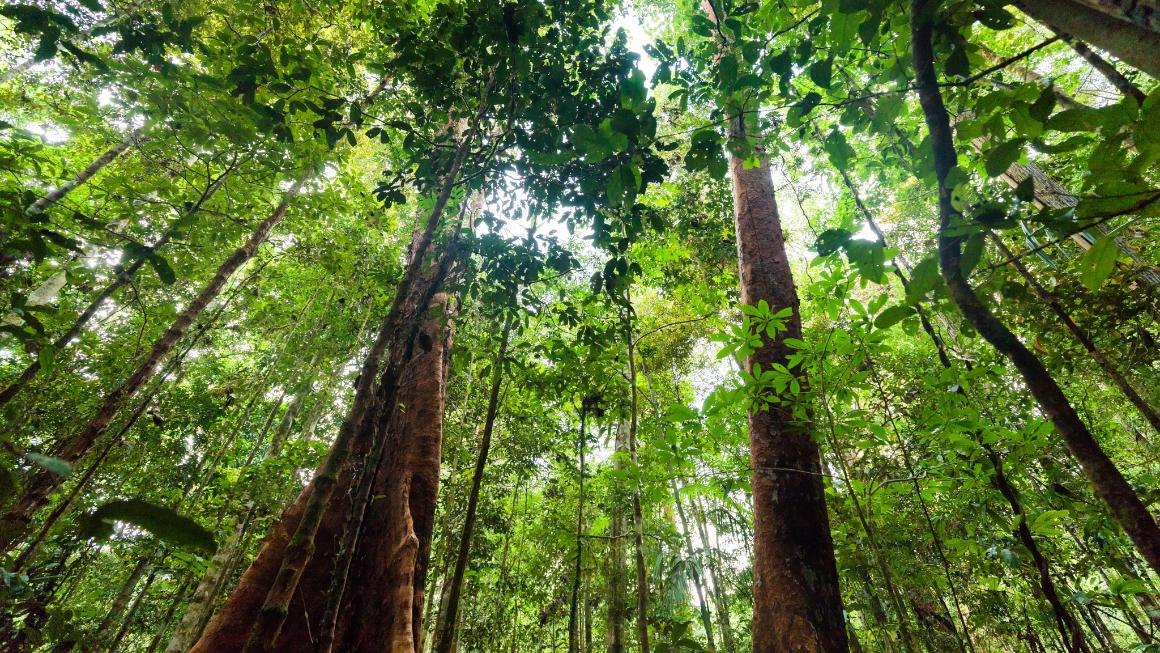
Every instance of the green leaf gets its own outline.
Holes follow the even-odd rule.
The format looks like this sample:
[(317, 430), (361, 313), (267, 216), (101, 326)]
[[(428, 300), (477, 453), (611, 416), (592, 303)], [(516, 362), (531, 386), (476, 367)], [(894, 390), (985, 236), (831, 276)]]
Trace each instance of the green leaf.
[(833, 58), (829, 58), (816, 62), (808, 68), (808, 75), (811, 80), (820, 87), (824, 89), (829, 89), (832, 79), (832, 70)]
[(211, 554), (217, 549), (213, 534), (191, 519), (178, 514), (172, 510), (140, 499), (131, 499), (106, 503), (84, 517), (81, 530), (83, 537), (99, 539), (106, 539), (113, 534), (113, 522), (123, 522), (142, 528), (160, 539), (179, 546)]
[(50, 472), (59, 476), (66, 477), (72, 473), (72, 465), (61, 459), (32, 452), (26, 452), (23, 456), (26, 460)]
[(51, 374), (55, 366), (57, 350), (52, 345), (45, 345), (39, 350), (37, 357), (38, 362), (41, 372), (45, 374)]
[(626, 79), (622, 80), (620, 87), (620, 102), (623, 107), (634, 110), (638, 108), (643, 104), (647, 97), (647, 90), (645, 84), (645, 77), (642, 71), (634, 68)]
[(819, 255), (824, 256), (830, 255), (845, 247), (850, 240), (853, 234), (849, 231), (845, 229), (828, 229), (820, 234), (814, 243), (813, 248)]
[(698, 413), (692, 409), (682, 404), (675, 403), (670, 406), (666, 417), (671, 421), (675, 422), (694, 421), (699, 419)]
[(1082, 256), (1080, 262), (1081, 271), (1080, 278), (1085, 287), (1094, 292), (1102, 285), (1115, 269), (1115, 264), (1119, 254), (1119, 248), (1113, 237), (1105, 236), (1095, 242)]
[(1013, 164), (1019, 160), (1026, 142), (1024, 139), (1016, 139), (999, 145), (991, 149), (986, 156), (984, 163), (987, 174), (992, 177), (996, 177), (1002, 174)]
[(166, 259), (154, 253), (148, 254), (148, 261), (157, 274), (160, 280), (167, 285), (172, 285), (176, 280), (176, 274)]
[(908, 305), (896, 305), (887, 308), (875, 318), (874, 325), (879, 329), (887, 329), (893, 326), (909, 316), (916, 314), (915, 308)]

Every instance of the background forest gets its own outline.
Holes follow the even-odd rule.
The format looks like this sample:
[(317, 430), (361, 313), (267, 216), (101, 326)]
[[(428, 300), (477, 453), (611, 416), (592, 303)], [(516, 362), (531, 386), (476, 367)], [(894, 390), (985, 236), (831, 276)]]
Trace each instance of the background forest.
[(7, 651), (707, 652), (1160, 652), (1160, 86), (1160, 10), (1154, 0), (504, 0), (151, 0), (9, 0), (0, 13), (0, 641)]

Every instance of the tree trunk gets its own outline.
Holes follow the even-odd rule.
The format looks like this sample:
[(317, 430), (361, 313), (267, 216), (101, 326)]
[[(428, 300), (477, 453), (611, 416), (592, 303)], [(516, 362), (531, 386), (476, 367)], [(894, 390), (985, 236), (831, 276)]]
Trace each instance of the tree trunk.
[(88, 181), (110, 163), (136, 143), (142, 142), (142, 128), (138, 128), (112, 147), (107, 150), (72, 178), (47, 193), (25, 208), (25, 215), (32, 217), (39, 216), (74, 190)]
[[(753, 652), (838, 652), (847, 650), (846, 633), (833, 548), (825, 502), (818, 445), (811, 439), (807, 419), (797, 414), (791, 405), (775, 403), (749, 411), (749, 436), (754, 508), (754, 586)], [(762, 156), (760, 165), (748, 168), (745, 158), (733, 155), (729, 163), (733, 181), (734, 212), (743, 304), (756, 305), (763, 300), (774, 310), (793, 308), (786, 330), (745, 360), (746, 371), (771, 370), (774, 364), (784, 365), (790, 352), (783, 339), (801, 337), (799, 304), (784, 244), (769, 165)], [(761, 139), (736, 116), (730, 122), (730, 140), (744, 142)]]
[(1124, 95), (1135, 99), (1138, 103), (1142, 104), (1146, 97), (1145, 93), (1135, 84), (1126, 78), (1113, 64), (1102, 57), (1082, 41), (1052, 28), (1059, 35), (1072, 47), (1074, 51), (1098, 72), (1115, 88)]
[(216, 551), (191, 597), (182, 618), (174, 630), (165, 649), (165, 653), (186, 653), (197, 640), (209, 619), (212, 613), (217, 596), (215, 591), (221, 582), (228, 563), (238, 551), (246, 525), (246, 519), (237, 522), (229, 540)]
[(711, 545), (708, 533), (706, 515), (700, 504), (700, 497), (694, 496), (691, 502), (694, 517), (706, 554), (713, 590), (712, 594), (718, 618), (718, 625), (722, 635), (723, 644), (725, 653), (735, 653), (736, 649), (730, 619), (729, 606), (724, 585), (724, 578), (720, 572), (717, 560), (718, 547)]
[(446, 615), (443, 621), (444, 626), (438, 637), (435, 647), (436, 653), (451, 653), (463, 581), (470, 555), (470, 551), (481, 487), (489, 453), (503, 379), (503, 369), (512, 326), (512, 318), (507, 318), (504, 325), (493, 367), (486, 417), (473, 475), (456, 562), (447, 591)]
[[(637, 622), (640, 653), (650, 653), (650, 644), (648, 634), (649, 612), (649, 588), (645, 560), (643, 540), (643, 517), (641, 501), (640, 482), (633, 482), (632, 505), (633, 509), (635, 564), (637, 591)], [(634, 470), (639, 470), (637, 452), (638, 402), (638, 393), (635, 354), (632, 325), (631, 290), (626, 295), (628, 309), (624, 317), (625, 331), (628, 359), (630, 403), (630, 415), (628, 435), (628, 445), (631, 463)]]
[[(692, 578), (699, 605), (699, 610), (706, 635), (709, 650), (716, 650), (711, 619), (702, 576), (704, 562), (700, 559), (705, 555), (698, 556), (693, 546), (692, 536), (676, 480), (674, 476), (671, 482), (674, 503), (680, 520), (683, 539), (689, 561), (698, 558), (696, 573), (692, 574)], [(672, 471), (671, 465), (669, 469), (670, 475)]]
[(580, 425), (577, 443), (578, 465), (578, 489), (577, 522), (575, 536), (575, 563), (572, 582), (568, 626), (568, 653), (578, 653), (579, 649), (578, 616), (578, 601), (582, 574), (585, 474), (586, 420), (589, 403), (586, 398), (582, 403), (580, 414)]
[(1129, 22), (1155, 31), (1160, 32), (1160, 4), (1155, 0), (1073, 0), (1115, 18)]
[[(627, 497), (623, 482), (614, 481), (610, 519), (610, 534), (607, 579), (608, 578), (606, 605), (607, 609), (606, 622), (606, 645), (609, 653), (623, 653), (627, 650), (625, 634), (627, 583), (624, 539), (626, 535), (626, 519), (624, 504)], [(613, 465), (615, 471), (619, 473), (624, 471), (623, 458), (628, 455), (627, 424), (620, 423), (616, 430)]]
[(1016, 3), (1022, 12), (1053, 29), (1064, 32), (1084, 42), (1108, 52), (1129, 65), (1160, 80), (1160, 57), (1155, 56), (1160, 50), (1160, 32), (1118, 18), (1074, 0), (1020, 0)]
[(1033, 291), (1056, 315), (1059, 319), (1113, 383), (1137, 409), (1152, 426), (1155, 431), (1160, 435), (1160, 415), (1137, 391), (1094, 343), (1085, 331), (1078, 326), (1062, 306), (1047, 289), (1042, 286), (1020, 259), (1009, 250), (998, 234), (990, 232), (991, 239), (1005, 258), (1011, 262)]
[[(106, 431), (114, 417), (125, 402), (131, 400), (154, 373), (164, 357), (177, 345), (193, 323), (219, 294), (233, 274), (252, 257), (272, 229), (285, 215), (291, 201), (296, 197), (305, 179), (305, 174), (284, 195), (282, 200), (270, 215), (260, 223), (244, 244), (240, 247), (221, 265), (212, 279), (179, 315), (163, 334), (155, 341), (148, 355), (122, 384), (107, 394), (96, 414), (82, 431), (69, 439), (56, 445), (51, 455), (73, 464), (88, 452), (101, 435)], [(22, 494), (0, 520), (0, 551), (6, 550), (26, 533), (29, 523), (37, 510), (47, 502), (49, 495), (61, 484), (62, 478), (45, 470), (32, 473), (24, 485)]]
[(931, 8), (928, 0), (912, 0), (911, 9), (913, 55), (920, 101), (931, 136), (937, 177), (940, 220), (939, 251), (940, 267), (951, 296), (971, 326), (1015, 365), (1045, 415), (1052, 421), (1093, 485), (1096, 493), (1105, 503), (1153, 569), (1160, 572), (1160, 528), (1143, 503), (1085, 426), (1058, 385), (1039, 359), (1000, 321), (993, 315), (968, 284), (961, 266), (961, 237), (946, 235), (959, 215), (951, 203), (951, 191), (946, 184), (947, 175), (958, 163), (949, 120), (938, 86), (933, 60)]

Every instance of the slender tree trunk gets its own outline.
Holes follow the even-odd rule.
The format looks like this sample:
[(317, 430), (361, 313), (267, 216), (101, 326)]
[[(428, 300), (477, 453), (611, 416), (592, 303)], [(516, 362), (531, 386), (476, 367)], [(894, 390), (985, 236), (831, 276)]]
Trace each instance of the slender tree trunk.
[(182, 617), (172, 634), (165, 649), (165, 653), (186, 653), (200, 635), (213, 610), (216, 597), (215, 591), (222, 579), (228, 563), (238, 552), (245, 526), (245, 518), (237, 522), (229, 539), (215, 552), (193, 593)]
[(1051, 420), (1092, 483), (1096, 493), (1105, 503), (1153, 569), (1160, 572), (1160, 528), (1143, 503), (1085, 426), (1058, 385), (1042, 363), (981, 301), (964, 277), (961, 262), (962, 237), (948, 235), (948, 231), (959, 215), (951, 203), (951, 191), (946, 184), (947, 176), (958, 162), (949, 120), (938, 86), (933, 57), (932, 36), (933, 5), (927, 0), (911, 0), (912, 42), (919, 97), (931, 136), (938, 184), (940, 221), (939, 252), (940, 266), (951, 296), (971, 326), (1016, 366), (1044, 414)]
[[(624, 653), (627, 649), (625, 635), (627, 583), (624, 539), (627, 535), (624, 505), (627, 495), (622, 481), (616, 480), (613, 489), (610, 519), (610, 538), (607, 576), (608, 580), (606, 604), (607, 608), (606, 623), (606, 645), (609, 653)], [(628, 455), (627, 424), (621, 422), (617, 427), (614, 446), (615, 456), (613, 460), (614, 471), (621, 473), (624, 469), (623, 458)]]
[[(177, 345), (193, 323), (219, 294), (233, 274), (254, 255), (258, 247), (285, 215), (290, 203), (302, 187), (305, 175), (287, 191), (279, 204), (269, 216), (261, 222), (245, 243), (241, 246), (220, 266), (212, 279), (179, 315), (163, 334), (155, 341), (148, 355), (122, 384), (107, 394), (96, 414), (81, 432), (58, 444), (52, 453), (56, 457), (70, 463), (75, 462), (88, 452), (101, 435), (105, 432), (123, 404), (132, 399), (153, 374), (163, 359)], [(63, 480), (46, 469), (32, 474), (24, 484), (22, 494), (0, 520), (0, 550), (6, 550), (27, 532), (28, 525), (37, 510), (46, 503), (51, 493)]]
[(150, 547), (146, 553), (142, 555), (125, 580), (97, 629), (98, 637), (107, 632), (113, 624), (125, 618), (125, 611), (141, 578), (155, 558), (156, 552), (155, 547)]
[(1107, 357), (1094, 343), (1086, 332), (1078, 326), (1055, 297), (1041, 285), (1019, 258), (1015, 256), (997, 234), (990, 232), (991, 240), (1006, 259), (1010, 261), (1039, 298), (1051, 309), (1113, 383), (1128, 399), (1151, 425), (1156, 432), (1160, 435), (1160, 415), (1135, 389)]
[(152, 653), (158, 649), (178, 609), (183, 602), (191, 581), (187, 576), (178, 586), (168, 606), (162, 619), (149, 643), (144, 650), (147, 653)]
[(25, 210), (25, 214), (32, 217), (39, 216), (74, 190), (88, 181), (110, 163), (136, 143), (142, 142), (142, 128), (138, 128), (112, 147), (108, 149), (71, 179), (54, 188), (31, 204)]
[(1125, 96), (1134, 98), (1138, 103), (1142, 104), (1146, 96), (1140, 88), (1125, 77), (1113, 64), (1102, 57), (1083, 42), (1069, 35), (1052, 28), (1058, 34), (1072, 47), (1074, 51), (1098, 72), (1115, 88)]
[[(711, 619), (702, 576), (704, 561), (699, 559), (705, 555), (698, 556), (693, 546), (692, 536), (676, 480), (674, 476), (671, 482), (673, 498), (681, 524), (682, 534), (687, 553), (688, 561), (698, 557), (696, 573), (692, 575), (695, 590), (699, 604), (699, 610), (706, 635), (709, 650), (716, 650)], [(669, 469), (671, 475), (672, 471), (671, 465)]]
[(1079, 623), (1071, 612), (1067, 609), (1058, 593), (1051, 575), (1050, 565), (1036, 543), (1027, 523), (1028, 518), (1023, 509), (1016, 490), (1007, 479), (1002, 467), (1002, 462), (998, 455), (985, 444), (994, 472), (992, 479), (993, 483), (1007, 501), (1017, 522), (1016, 535), (1031, 555), (1039, 577), (1040, 589), (1053, 611), (1061, 637), (1069, 653), (1090, 653), (1090, 649)]
[[(120, 263), (113, 270), (113, 280), (98, 293), (75, 320), (68, 330), (54, 341), (51, 346), (59, 353), (68, 347), (107, 300), (121, 288), (129, 284), (147, 261), (147, 256), (137, 256), (127, 265)], [(40, 359), (34, 359), (25, 369), (19, 377), (0, 392), (0, 407), (7, 404), (34, 379), (40, 370)], [(225, 172), (209, 185), (196, 202), (182, 213), (184, 218), (196, 213), (217, 191), (226, 177)], [(176, 228), (171, 225), (154, 244), (148, 247), (149, 253), (154, 253), (168, 243), (176, 232)]]
[(582, 403), (580, 414), (580, 425), (577, 443), (578, 465), (579, 474), (578, 479), (578, 492), (577, 523), (575, 535), (575, 563), (572, 582), (568, 627), (568, 653), (579, 653), (579, 643), (577, 627), (579, 593), (582, 575), (585, 474), (586, 420), (589, 403), (586, 398)]
[[(637, 621), (640, 653), (649, 653), (650, 645), (648, 634), (649, 610), (649, 588), (645, 560), (643, 538), (644, 527), (641, 500), (640, 484), (637, 480), (633, 485), (633, 506), (635, 566), (637, 587)], [(630, 415), (628, 435), (628, 445), (631, 463), (634, 469), (639, 469), (637, 453), (638, 401), (635, 342), (633, 338), (632, 320), (633, 314), (630, 289), (626, 296), (628, 308), (624, 316), (625, 332), (628, 360), (630, 403)]]
[(105, 649), (106, 653), (116, 653), (120, 648), (122, 642), (132, 627), (137, 614), (156, 578), (158, 570), (155, 567), (150, 573), (141, 589), (134, 598), (133, 602), (121, 623), (116, 634)]
[(717, 558), (719, 548), (710, 544), (705, 513), (700, 504), (700, 497), (694, 496), (691, 502), (694, 517), (706, 554), (713, 590), (712, 594), (716, 610), (725, 653), (735, 653), (736, 647), (731, 625), (728, 601), (726, 595), (723, 576), (720, 572)]
[(1144, 27), (1114, 17), (1073, 0), (1020, 0), (1015, 4), (1027, 15), (1053, 29), (1064, 32), (1079, 40), (1106, 51), (1128, 64), (1160, 80), (1160, 57), (1155, 56), (1160, 50), (1160, 33)]
[(453, 625), (457, 620), (461, 590), (466, 569), (470, 556), (470, 550), (481, 488), (490, 448), (503, 380), (503, 369), (512, 326), (512, 318), (506, 318), (492, 371), (492, 376), (485, 422), (474, 469), (456, 561), (447, 591), (446, 617), (443, 622), (445, 627), (439, 633), (435, 648), (436, 653), (450, 653), (455, 634)]

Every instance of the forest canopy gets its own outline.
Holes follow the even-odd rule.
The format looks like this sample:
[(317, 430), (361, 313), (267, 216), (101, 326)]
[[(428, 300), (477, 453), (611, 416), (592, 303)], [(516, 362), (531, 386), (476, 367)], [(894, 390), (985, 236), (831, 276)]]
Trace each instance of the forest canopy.
[(6, 651), (162, 652), (625, 653), (1160, 653), (1160, 8), (1155, 0), (263, 0), (10, 0), (0, 10), (0, 643)]

